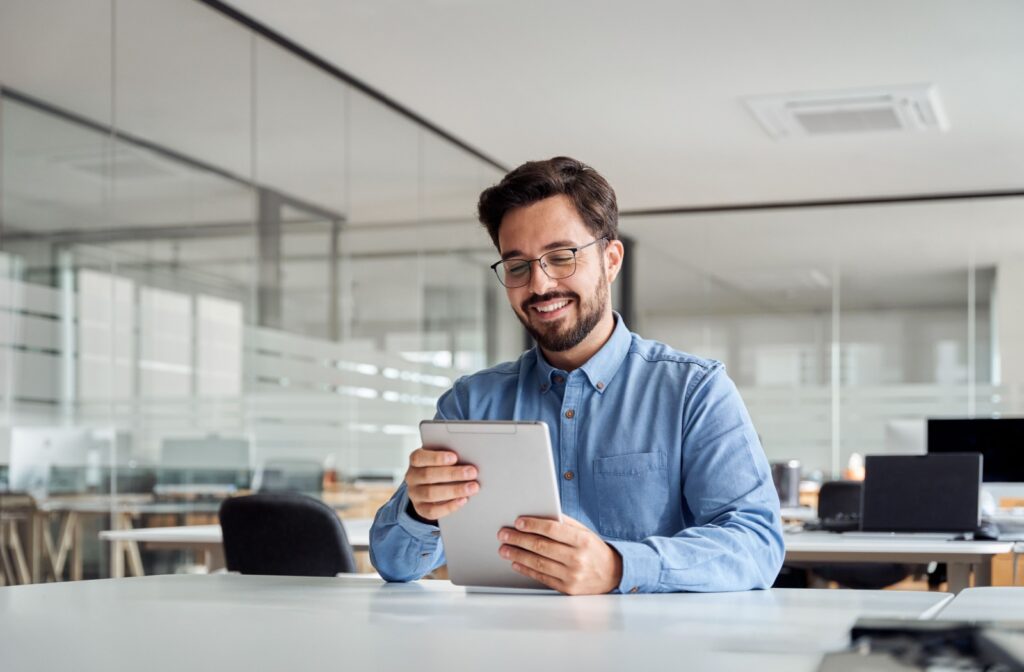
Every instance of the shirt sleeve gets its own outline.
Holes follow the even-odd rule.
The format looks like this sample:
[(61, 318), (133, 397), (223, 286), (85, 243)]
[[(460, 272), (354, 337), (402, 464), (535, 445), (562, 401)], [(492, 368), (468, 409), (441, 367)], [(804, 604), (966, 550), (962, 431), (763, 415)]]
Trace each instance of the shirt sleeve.
[(639, 541), (607, 540), (622, 556), (623, 572), (619, 592), (736, 591), (771, 587), (783, 563), (784, 551), (779, 500), (771, 478), (767, 459), (737, 388), (719, 366), (694, 383), (694, 389), (687, 397), (682, 438), (682, 483), (686, 528), (671, 537), (649, 537)]
[[(409, 512), (410, 503), (404, 482), (387, 503), (378, 510), (370, 531), (369, 547), (370, 561), (386, 581), (401, 582), (416, 580), (446, 563), (439, 527), (435, 524), (426, 523), (412, 516)], [(463, 406), (459, 399), (458, 380), (455, 385), (439, 399), (435, 419), (464, 419)]]

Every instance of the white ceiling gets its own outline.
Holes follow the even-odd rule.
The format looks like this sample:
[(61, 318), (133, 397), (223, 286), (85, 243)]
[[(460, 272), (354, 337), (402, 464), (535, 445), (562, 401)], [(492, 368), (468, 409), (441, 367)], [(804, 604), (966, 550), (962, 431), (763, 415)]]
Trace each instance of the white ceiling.
[[(817, 0), (640, 0), (519, 0), (512, 2), (465, 0), (292, 0), (231, 0), (231, 4), (507, 165), (558, 154), (574, 155), (602, 171), (616, 188), (624, 209), (1024, 188), (1024, 88), (1018, 82), (1024, 67), (1024, 3), (1014, 0), (885, 0), (821, 2)], [(920, 82), (935, 83), (951, 123), (948, 133), (887, 133), (782, 141), (771, 140), (740, 102), (746, 96), (790, 92), (825, 91)]]

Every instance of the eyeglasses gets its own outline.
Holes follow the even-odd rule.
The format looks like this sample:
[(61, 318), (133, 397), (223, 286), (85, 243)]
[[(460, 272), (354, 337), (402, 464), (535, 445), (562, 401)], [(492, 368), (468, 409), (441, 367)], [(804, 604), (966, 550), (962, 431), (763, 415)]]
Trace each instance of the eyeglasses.
[(533, 262), (539, 262), (539, 266), (550, 279), (562, 279), (572, 276), (576, 269), (576, 256), (579, 251), (603, 241), (608, 240), (608, 236), (603, 236), (587, 244), (579, 247), (557, 249), (548, 252), (535, 259), (527, 259), (517, 258), (501, 260), (490, 266), (500, 281), (505, 287), (514, 288), (525, 286), (530, 281)]

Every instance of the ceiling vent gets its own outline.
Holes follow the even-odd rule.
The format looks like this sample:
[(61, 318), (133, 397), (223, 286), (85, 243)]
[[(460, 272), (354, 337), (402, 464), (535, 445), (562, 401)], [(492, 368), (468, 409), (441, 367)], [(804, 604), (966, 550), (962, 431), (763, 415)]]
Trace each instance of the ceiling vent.
[(915, 84), (911, 85), (831, 92), (804, 93), (749, 97), (744, 102), (767, 132), (776, 139), (806, 136), (821, 136), (884, 131), (911, 131), (946, 130), (947, 126), (935, 86), (931, 84)]

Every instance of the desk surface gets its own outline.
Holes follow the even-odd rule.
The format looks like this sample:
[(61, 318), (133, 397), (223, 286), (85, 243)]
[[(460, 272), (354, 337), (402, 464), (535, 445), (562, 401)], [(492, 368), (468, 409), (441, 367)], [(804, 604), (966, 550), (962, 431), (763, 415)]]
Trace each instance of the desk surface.
[[(193, 526), (181, 526), (125, 529), (100, 531), (100, 538), (109, 541), (127, 541), (168, 544), (173, 545), (216, 545), (222, 543), (222, 531), (220, 525), (197, 525)], [(369, 535), (372, 519), (342, 519), (350, 544), (357, 549), (366, 549), (369, 545)]]
[(966, 589), (945, 605), (938, 614), (938, 618), (954, 620), (981, 620), (1024, 621), (1024, 587), (982, 587)]
[(838, 534), (826, 532), (799, 532), (784, 535), (787, 556), (798, 554), (802, 555), (840, 553), (858, 554), (887, 553), (896, 553), (907, 556), (933, 556), (937, 559), (958, 555), (969, 556), (994, 555), (1011, 552), (1015, 544), (1010, 541), (951, 541), (922, 538), (897, 534), (881, 536), (850, 534)]
[(369, 577), (316, 578), (225, 575), (178, 575), (0, 588), (0, 648), (9, 669), (77, 669), (87, 672), (122, 668), (127, 661), (142, 661), (151, 672), (191, 669), (245, 670), (314, 668), (343, 658), (351, 669), (438, 671), (452, 669), (522, 670), (627, 669), (639, 665), (653, 669), (815, 670), (823, 652), (847, 645), (849, 628), (858, 616), (923, 617), (938, 611), (951, 595), (920, 592), (815, 590), (773, 590), (736, 593), (592, 596), (469, 594), (443, 580), (388, 585)]

